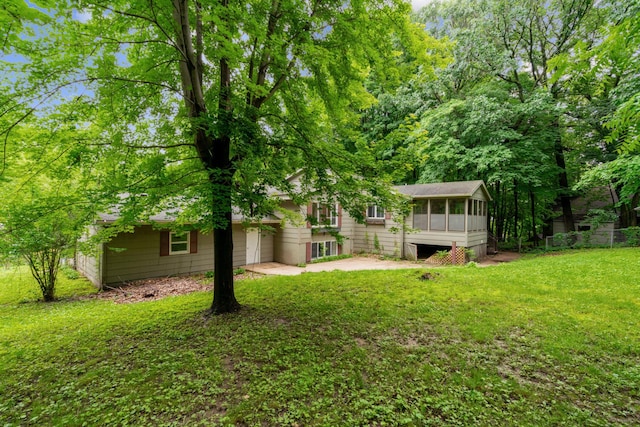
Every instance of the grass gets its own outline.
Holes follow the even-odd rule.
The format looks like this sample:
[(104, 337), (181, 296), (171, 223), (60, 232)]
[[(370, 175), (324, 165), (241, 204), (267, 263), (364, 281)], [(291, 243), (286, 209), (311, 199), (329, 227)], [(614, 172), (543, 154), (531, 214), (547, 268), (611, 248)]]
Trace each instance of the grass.
[[(3, 267), (0, 263), (0, 311), (2, 305), (17, 303), (26, 303), (36, 301), (42, 299), (42, 294), (37, 284), (32, 277), (27, 267), (12, 267), (14, 266)], [(58, 275), (55, 296), (64, 299), (73, 296), (87, 295), (96, 292), (96, 288), (84, 279), (73, 279), (66, 277), (70, 275), (65, 269), (61, 269)]]
[[(237, 314), (206, 318), (202, 314), (212, 298), (208, 292), (120, 306), (106, 301), (65, 299), (51, 304), (25, 302), (25, 283), (16, 293), (15, 271), (0, 276), (0, 425), (297, 425), (640, 425), (640, 249), (577, 251), (555, 256), (538, 257), (489, 268), (455, 267), (439, 270), (435, 280), (420, 280), (426, 269), (385, 271), (313, 273), (295, 277), (273, 277), (237, 282), (236, 294), (246, 308)], [(73, 281), (83, 293), (88, 289), (81, 281)]]

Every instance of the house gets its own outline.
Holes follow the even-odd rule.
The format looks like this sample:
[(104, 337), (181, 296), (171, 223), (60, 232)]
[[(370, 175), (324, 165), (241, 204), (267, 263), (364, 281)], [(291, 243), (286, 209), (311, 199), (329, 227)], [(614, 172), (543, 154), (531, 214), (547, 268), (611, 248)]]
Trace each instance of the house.
[[(171, 224), (175, 218), (165, 213), (150, 217), (150, 223), (136, 225), (131, 233), (121, 232), (108, 242), (102, 243), (91, 254), (77, 253), (75, 259), (76, 268), (97, 286), (147, 278), (202, 273), (213, 270), (213, 254), (214, 248), (213, 233), (203, 233), (199, 231), (181, 232), (158, 228), (152, 224)], [(243, 226), (244, 218), (235, 212), (232, 216), (233, 240), (233, 264), (236, 268), (242, 265), (273, 261), (274, 233), (260, 232), (257, 225), (247, 228)], [(107, 227), (115, 222), (119, 217), (117, 213), (100, 214), (99, 218), (89, 231), (90, 235), (95, 233), (99, 227)], [(274, 217), (263, 218), (262, 223), (278, 228), (281, 221)]]
[[(488, 225), (488, 204), (491, 198), (483, 181), (464, 181), (441, 183), (405, 185), (394, 187), (398, 192), (411, 199), (412, 209), (409, 215), (398, 223), (387, 216), (383, 217), (380, 208), (373, 212), (368, 211), (366, 224), (354, 224), (354, 250), (375, 251), (376, 240), (381, 252), (388, 255), (399, 256), (413, 260), (429, 256), (439, 249), (450, 249), (453, 245), (473, 250), (477, 257), (481, 258), (487, 255)], [(397, 234), (392, 231), (400, 229)]]
[[(383, 207), (369, 206), (364, 224), (358, 223), (338, 204), (328, 205), (313, 200), (305, 206), (299, 206), (284, 194), (279, 195), (282, 209), (297, 213), (298, 223), (285, 220), (283, 215), (264, 218), (261, 223), (270, 225), (271, 231), (261, 230), (256, 223), (248, 226), (240, 215), (234, 214), (232, 219), (233, 235), (233, 267), (272, 261), (292, 265), (304, 264), (324, 257), (362, 252), (375, 252), (392, 256), (416, 259), (436, 250), (450, 248), (455, 245), (473, 250), (478, 257), (486, 256), (488, 203), (491, 199), (483, 181), (407, 185), (395, 187), (398, 192), (411, 200), (412, 212), (405, 218), (393, 218)], [(213, 235), (194, 231), (187, 233), (154, 228), (152, 223), (163, 224), (172, 223), (172, 215), (164, 213), (151, 218), (150, 223), (137, 225), (131, 233), (120, 233), (109, 242), (101, 244), (94, 255), (77, 254), (75, 266), (97, 286), (145, 278), (200, 273), (213, 270)], [(117, 220), (118, 212), (101, 215), (93, 228), (108, 226)], [(295, 181), (298, 177), (294, 175), (290, 180)]]
[[(571, 198), (572, 213), (575, 226), (575, 231), (590, 231), (594, 225), (589, 215), (596, 211), (608, 211), (612, 213), (612, 217), (616, 215), (616, 206), (619, 200), (615, 191), (610, 186), (594, 187), (587, 191), (582, 195)], [(592, 243), (598, 243), (605, 244), (609, 242), (610, 236), (614, 229), (619, 228), (619, 222), (614, 220), (608, 220), (597, 223), (597, 229), (591, 230), (595, 232)], [(567, 232), (561, 212), (558, 212), (553, 219), (553, 235)]]

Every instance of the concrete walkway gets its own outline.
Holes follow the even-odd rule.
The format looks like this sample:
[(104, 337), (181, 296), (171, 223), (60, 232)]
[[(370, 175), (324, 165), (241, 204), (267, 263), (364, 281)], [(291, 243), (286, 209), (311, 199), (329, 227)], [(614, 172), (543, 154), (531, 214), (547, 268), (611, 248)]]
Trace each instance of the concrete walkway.
[[(270, 275), (297, 275), (308, 272), (334, 271), (383, 270), (418, 268), (437, 268), (438, 266), (429, 264), (425, 264), (424, 260), (415, 262), (407, 261), (403, 261), (381, 260), (375, 257), (359, 256), (340, 260), (318, 263), (308, 264), (304, 267), (291, 266), (275, 262), (248, 265), (242, 266), (245, 270), (261, 274)], [(513, 261), (520, 258), (520, 254), (506, 252), (495, 255), (490, 255), (477, 264), (481, 267), (491, 266)]]
[(320, 263), (308, 264), (304, 267), (299, 267), (272, 262), (242, 266), (245, 270), (267, 275), (298, 275), (307, 272), (311, 272), (332, 271), (337, 270), (343, 271), (376, 270), (405, 269), (410, 268), (420, 268), (426, 265), (422, 262), (399, 261), (381, 260), (376, 258), (356, 256), (351, 258)]

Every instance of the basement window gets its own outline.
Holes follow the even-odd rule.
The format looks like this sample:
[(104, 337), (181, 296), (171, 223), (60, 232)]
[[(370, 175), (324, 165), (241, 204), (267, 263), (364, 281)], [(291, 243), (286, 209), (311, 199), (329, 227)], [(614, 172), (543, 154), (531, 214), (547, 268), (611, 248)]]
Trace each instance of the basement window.
[(318, 259), (330, 256), (337, 255), (338, 253), (337, 249), (338, 249), (336, 241), (324, 241), (322, 242), (312, 242), (311, 247), (311, 259)]

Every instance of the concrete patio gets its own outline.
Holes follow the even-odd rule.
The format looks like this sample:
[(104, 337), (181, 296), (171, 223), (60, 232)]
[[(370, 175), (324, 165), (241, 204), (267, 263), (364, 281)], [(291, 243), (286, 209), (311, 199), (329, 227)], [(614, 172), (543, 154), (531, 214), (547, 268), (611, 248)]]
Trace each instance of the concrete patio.
[(358, 256), (354, 257), (333, 261), (309, 264), (304, 267), (299, 267), (272, 262), (242, 266), (245, 270), (267, 275), (297, 275), (308, 272), (335, 271), (333, 270), (347, 271), (370, 270), (385, 270), (396, 269), (419, 268), (426, 265), (422, 262), (381, 260), (373, 257), (367, 257)]
[[(424, 260), (415, 261), (406, 261), (382, 260), (376, 257), (362, 256), (353, 256), (355, 257), (333, 261), (314, 263), (301, 267), (272, 262), (248, 265), (243, 266), (244, 270), (266, 275), (298, 275), (303, 273), (312, 272), (332, 271), (336, 270), (343, 271), (376, 270), (406, 269), (413, 268), (436, 268), (440, 266), (425, 264)], [(491, 266), (513, 261), (520, 258), (520, 254), (508, 252), (502, 252), (497, 254), (488, 256), (478, 262), (478, 266), (483, 267)]]

